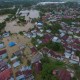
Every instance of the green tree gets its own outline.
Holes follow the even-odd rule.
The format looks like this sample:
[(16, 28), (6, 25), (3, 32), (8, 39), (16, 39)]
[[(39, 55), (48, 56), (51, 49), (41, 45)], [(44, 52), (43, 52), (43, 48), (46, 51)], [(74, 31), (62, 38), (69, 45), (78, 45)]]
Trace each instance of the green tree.
[(64, 63), (59, 61), (51, 60), (46, 54), (42, 60), (41, 59), (42, 65), (42, 70), (40, 74), (41, 75), (41, 79), (39, 80), (59, 80), (56, 78), (57, 77), (52, 74), (52, 72), (53, 70), (59, 68), (63, 68), (64, 67)]
[(76, 57), (77, 55), (80, 59), (80, 51), (76, 51)]
[(1, 24), (0, 22), (0, 32), (3, 28), (4, 30), (5, 25), (6, 27), (6, 22), (2, 22)]
[(54, 42), (50, 41), (47, 45), (46, 43), (46, 47), (55, 51), (59, 52), (64, 53), (64, 49), (61, 43)]
[(73, 69), (75, 70), (75, 75), (78, 79), (79, 80), (80, 80), (80, 66), (78, 65), (73, 65)]

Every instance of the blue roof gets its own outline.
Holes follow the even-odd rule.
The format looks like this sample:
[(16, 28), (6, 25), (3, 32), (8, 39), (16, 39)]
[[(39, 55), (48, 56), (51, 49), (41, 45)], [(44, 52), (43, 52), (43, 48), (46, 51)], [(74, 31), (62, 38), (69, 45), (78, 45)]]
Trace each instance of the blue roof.
[(15, 46), (17, 44), (14, 42), (10, 42), (8, 45), (11, 47)]

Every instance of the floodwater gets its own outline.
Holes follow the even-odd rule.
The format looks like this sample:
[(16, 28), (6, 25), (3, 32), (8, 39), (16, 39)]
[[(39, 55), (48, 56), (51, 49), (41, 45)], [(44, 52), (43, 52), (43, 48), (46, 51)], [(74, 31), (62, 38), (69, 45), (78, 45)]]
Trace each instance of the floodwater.
[[(35, 25), (33, 24), (30, 22), (29, 22), (26, 24), (22, 26), (21, 24), (21, 26), (17, 24), (17, 20), (13, 20), (15, 21), (8, 22), (5, 28), (5, 31), (11, 31), (13, 33), (17, 33), (21, 31), (27, 31)], [(22, 12), (21, 16), (25, 16), (26, 21), (28, 21), (30, 17), (31, 18), (38, 18), (39, 16), (39, 11), (35, 10), (23, 10), (25, 11), (20, 11), (21, 14)], [(27, 17), (28, 12), (29, 14)]]
[(7, 15), (1, 15), (0, 18), (0, 23), (1, 23), (9, 16)]

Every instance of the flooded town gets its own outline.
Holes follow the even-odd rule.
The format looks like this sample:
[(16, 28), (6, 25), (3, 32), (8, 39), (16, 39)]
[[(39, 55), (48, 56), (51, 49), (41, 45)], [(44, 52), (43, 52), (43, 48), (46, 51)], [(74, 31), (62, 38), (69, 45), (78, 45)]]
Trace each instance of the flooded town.
[[(80, 4), (79, 4), (76, 2), (51, 2), (26, 2), (27, 7), (25, 6), (25, 2), (24, 0), (20, 3), (19, 1), (19, 3), (14, 1), (12, 2), (6, 2), (7, 4), (9, 3), (6, 9), (1, 6), (0, 11), (0, 80), (80, 80)], [(12, 4), (13, 2), (13, 6), (9, 4), (11, 3)], [(4, 6), (4, 2), (2, 2), (3, 4)], [(14, 3), (16, 4), (14, 7)], [(35, 5), (32, 3), (36, 3)], [(11, 8), (9, 7), (8, 6), (11, 6)]]

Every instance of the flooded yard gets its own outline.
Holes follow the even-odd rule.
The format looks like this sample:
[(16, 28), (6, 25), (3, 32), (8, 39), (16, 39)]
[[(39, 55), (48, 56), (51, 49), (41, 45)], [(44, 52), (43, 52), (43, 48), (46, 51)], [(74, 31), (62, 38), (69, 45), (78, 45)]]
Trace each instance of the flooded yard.
[[(27, 59), (29, 59), (30, 61), (31, 57), (31, 52), (30, 47), (32, 47), (33, 46), (31, 42), (31, 39), (28, 38), (18, 34), (13, 34), (13, 35), (5, 38), (4, 37), (2, 41), (5, 43), (3, 44), (5, 44), (8, 55), (8, 56), (10, 60), (13, 54), (14, 53), (19, 50), (20, 50), (20, 46), (18, 45), (26, 45), (26, 47), (23, 53), (24, 55), (25, 53), (25, 57), (23, 57), (22, 62), (19, 66), (15, 68), (12, 66), (12, 69), (14, 77), (15, 79), (15, 73), (23, 66), (27, 66)], [(13, 42), (18, 43), (14, 46), (12, 47), (9, 46), (9, 42)]]
[[(25, 44), (27, 47), (27, 44), (29, 47), (33, 45), (28, 45), (29, 43), (31, 44), (31, 40), (29, 38), (22, 36), (18, 34), (19, 35), (13, 35), (9, 37), (5, 38), (3, 38), (3, 41), (6, 47), (7, 51), (9, 55), (9, 57), (11, 57), (13, 53), (14, 53), (19, 50), (19, 45), (21, 44)], [(18, 44), (12, 47), (10, 47), (8, 46), (9, 42), (14, 42)], [(28, 52), (29, 52), (29, 51), (25, 51)], [(27, 49), (29, 50), (29, 48)]]

